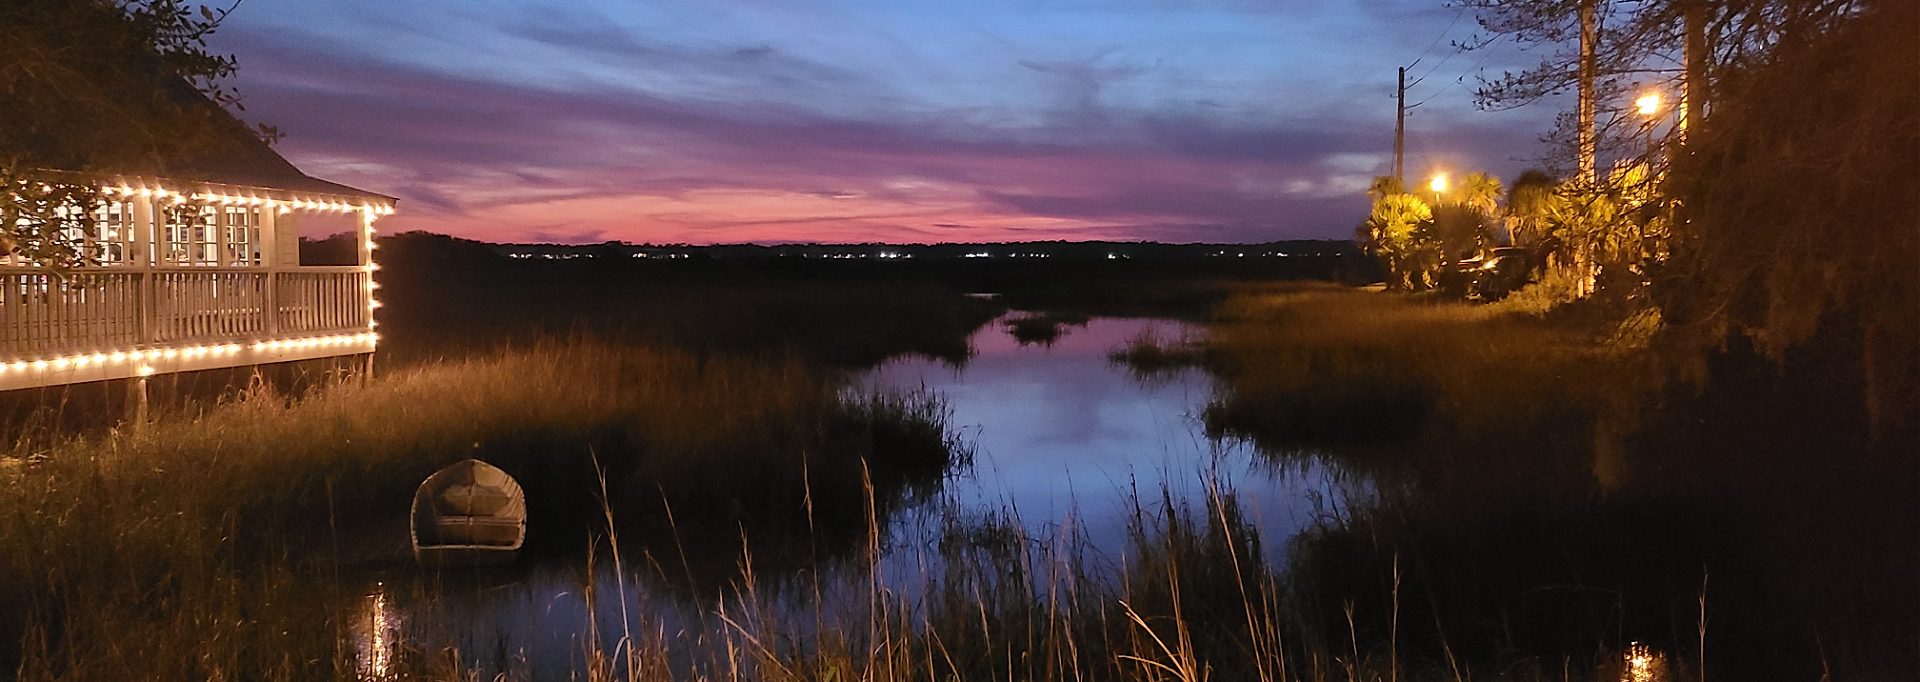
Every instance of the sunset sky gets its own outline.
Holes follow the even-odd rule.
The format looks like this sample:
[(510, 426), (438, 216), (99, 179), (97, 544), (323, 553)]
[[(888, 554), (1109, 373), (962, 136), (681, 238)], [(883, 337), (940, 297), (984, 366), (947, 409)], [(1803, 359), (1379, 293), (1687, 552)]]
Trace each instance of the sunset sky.
[(226, 22), (212, 47), (237, 55), (247, 120), (275, 125), (288, 135), (278, 148), (310, 174), (401, 197), (400, 214), (381, 223), (386, 230), (422, 229), (493, 241), (708, 243), (759, 242), (958, 242), (1096, 239), (1241, 242), (1348, 236), (1365, 211), (1367, 180), (1390, 169), (1395, 67), (1421, 57), (1409, 101), (1428, 100), (1409, 117), (1408, 172), (1484, 169), (1509, 178), (1541, 154), (1556, 103), (1496, 114), (1473, 110), (1473, 76), (1536, 63), (1540, 56), (1508, 48), (1454, 55), (1447, 42), (1469, 38), (1479, 27), (1440, 0), (955, 0), (738, 0), (529, 2), (517, 0), (249, 0)]

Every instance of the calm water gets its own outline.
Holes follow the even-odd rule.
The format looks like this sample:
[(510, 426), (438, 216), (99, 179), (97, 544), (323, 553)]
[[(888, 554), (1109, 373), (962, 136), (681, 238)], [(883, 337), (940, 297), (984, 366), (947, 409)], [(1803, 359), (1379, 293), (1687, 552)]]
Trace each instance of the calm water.
[[(1071, 328), (1051, 345), (1021, 345), (998, 323), (981, 328), (970, 341), (977, 355), (962, 368), (916, 357), (892, 361), (856, 379), (852, 391), (930, 391), (944, 399), (958, 434), (975, 448), (975, 459), (947, 480), (937, 499), (895, 516), (888, 529), (878, 579), (907, 595), (927, 573), (942, 526), (953, 520), (999, 519), (1019, 527), (1031, 542), (1072, 545), (1098, 562), (1119, 560), (1137, 504), (1149, 515), (1161, 513), (1165, 498), (1203, 512), (1208, 481), (1238, 492), (1245, 516), (1259, 529), (1269, 561), (1283, 561), (1288, 539), (1340, 506), (1350, 484), (1313, 457), (1264, 457), (1248, 443), (1209, 441), (1197, 416), (1215, 390), (1210, 376), (1197, 370), (1143, 377), (1109, 361), (1108, 353), (1143, 335), (1173, 340), (1198, 332), (1180, 323), (1160, 320), (1102, 318)], [(741, 596), (716, 596), (702, 601), (653, 582), (630, 555), (626, 576), (612, 569), (604, 554), (594, 570), (584, 562), (526, 567), (509, 576), (377, 575), (352, 608), (354, 651), (368, 677), (380, 677), (397, 655), (457, 647), (471, 665), (528, 669), (539, 677), (563, 676), (579, 668), (588, 639), (587, 577), (591, 574), (598, 592), (594, 610), (609, 646), (624, 634), (603, 630), (626, 614), (644, 613), (650, 630), (632, 635), (690, 645), (723, 627), (713, 612), (725, 607), (736, 621), (743, 617)], [(868, 588), (863, 567), (826, 567), (807, 577), (761, 576), (760, 617), (789, 620), (788, 633), (845, 617), (859, 623)]]
[(1157, 507), (1163, 488), (1176, 500), (1203, 505), (1207, 480), (1237, 489), (1252, 521), (1272, 540), (1266, 546), (1276, 559), (1289, 538), (1340, 499), (1340, 485), (1328, 469), (1310, 457), (1282, 463), (1260, 456), (1249, 442), (1208, 440), (1198, 416), (1215, 390), (1211, 376), (1200, 370), (1187, 370), (1141, 378), (1107, 356), (1142, 335), (1172, 341), (1200, 333), (1183, 323), (1161, 320), (1100, 318), (1068, 331), (1051, 345), (1019, 344), (997, 324), (986, 326), (970, 340), (978, 355), (962, 369), (925, 359), (894, 360), (867, 375), (862, 386), (881, 391), (929, 390), (947, 400), (955, 425), (976, 449), (975, 462), (946, 486), (950, 501), (963, 510), (981, 514), (1011, 509), (1030, 533), (1044, 535), (1069, 522), (1099, 549), (1110, 552), (1123, 548), (1135, 498)]

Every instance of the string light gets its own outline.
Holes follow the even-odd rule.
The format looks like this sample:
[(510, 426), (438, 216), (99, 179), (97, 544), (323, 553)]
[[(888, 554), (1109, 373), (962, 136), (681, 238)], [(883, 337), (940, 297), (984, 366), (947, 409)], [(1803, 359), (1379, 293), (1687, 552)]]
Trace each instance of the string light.
[(297, 195), (284, 199), (250, 193), (229, 193), (202, 187), (202, 191), (187, 194), (165, 187), (147, 183), (122, 181), (118, 184), (99, 187), (99, 191), (106, 197), (138, 198), (177, 204), (193, 201), (212, 204), (262, 207), (283, 214), (296, 210), (360, 214), (364, 238), (367, 310), (366, 331), (356, 333), (282, 338), (241, 343), (204, 344), (161, 348), (114, 349), (54, 357), (0, 361), (0, 374), (46, 373), (52, 371), (130, 366), (135, 376), (149, 376), (159, 371), (152, 362), (188, 359), (234, 357), (249, 349), (256, 353), (275, 351), (376, 346), (380, 335), (372, 330), (379, 325), (372, 315), (382, 305), (373, 295), (380, 285), (372, 279), (379, 266), (372, 259), (372, 251), (378, 246), (373, 242), (376, 218), (396, 213), (392, 204), (358, 201), (356, 197), (325, 195)]
[(225, 205), (243, 205), (265, 207), (283, 213), (293, 210), (302, 210), (344, 213), (363, 212), (376, 216), (392, 215), (395, 211), (391, 204), (370, 202), (357, 202), (344, 195), (299, 195), (291, 199), (279, 199), (254, 193), (235, 193), (207, 190), (186, 194), (165, 187), (123, 183), (99, 188), (103, 195), (111, 196), (154, 198), (175, 203), (183, 203), (190, 200)]
[(136, 364), (138, 369), (151, 373), (154, 369), (148, 362), (163, 359), (194, 359), (238, 356), (244, 349), (258, 352), (376, 345), (380, 335), (370, 331), (358, 333), (285, 338), (257, 341), (247, 345), (236, 343), (210, 344), (158, 349), (115, 350), (111, 352), (97, 352), (31, 360), (16, 360), (9, 363), (0, 363), (0, 373), (41, 372)]

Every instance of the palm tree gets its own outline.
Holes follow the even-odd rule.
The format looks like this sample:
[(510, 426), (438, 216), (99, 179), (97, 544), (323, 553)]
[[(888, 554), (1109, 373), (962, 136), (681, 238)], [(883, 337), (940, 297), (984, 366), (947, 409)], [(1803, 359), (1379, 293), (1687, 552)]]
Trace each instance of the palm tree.
[(1368, 195), (1376, 202), (1380, 202), (1388, 196), (1406, 193), (1404, 184), (1399, 177), (1388, 175), (1380, 175), (1373, 179), (1367, 191)]
[(1501, 183), (1497, 178), (1483, 172), (1474, 172), (1466, 175), (1458, 193), (1460, 203), (1479, 210), (1490, 216), (1496, 212), (1501, 190)]
[(1400, 193), (1386, 195), (1376, 201), (1364, 227), (1370, 238), (1372, 249), (1381, 259), (1389, 275), (1389, 285), (1393, 288), (1413, 288), (1425, 282), (1424, 269), (1420, 265), (1426, 229), (1433, 216), (1431, 208), (1423, 201), (1414, 195)]
[(1516, 246), (1528, 246), (1536, 244), (1545, 238), (1547, 219), (1558, 182), (1542, 170), (1530, 169), (1521, 174), (1509, 188), (1506, 201), (1507, 214), (1506, 221), (1510, 243)]

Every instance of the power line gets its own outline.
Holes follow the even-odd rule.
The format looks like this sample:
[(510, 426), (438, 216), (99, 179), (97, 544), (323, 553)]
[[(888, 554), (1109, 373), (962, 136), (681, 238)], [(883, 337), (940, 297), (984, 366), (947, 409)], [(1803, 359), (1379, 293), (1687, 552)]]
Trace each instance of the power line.
[(1478, 71), (1493, 56), (1493, 52), (1489, 51), (1478, 60), (1475, 64), (1471, 66), (1456, 79), (1413, 105), (1406, 108), (1411, 109), (1429, 101), (1457, 85), (1463, 85), (1465, 77)]
[(1457, 47), (1450, 52), (1442, 59), (1414, 80), (1415, 86), (1443, 66), (1455, 56), (1463, 51)]
[(1418, 65), (1421, 60), (1446, 37), (1451, 30), (1465, 13), (1466, 8), (1463, 6), (1456, 10), (1456, 13), (1448, 25), (1434, 41), (1411, 63), (1407, 65), (1408, 69)]

